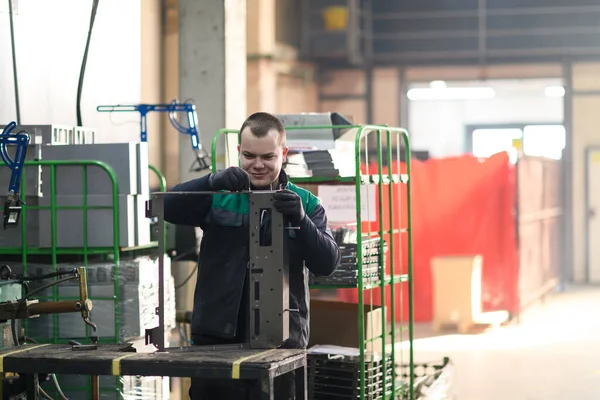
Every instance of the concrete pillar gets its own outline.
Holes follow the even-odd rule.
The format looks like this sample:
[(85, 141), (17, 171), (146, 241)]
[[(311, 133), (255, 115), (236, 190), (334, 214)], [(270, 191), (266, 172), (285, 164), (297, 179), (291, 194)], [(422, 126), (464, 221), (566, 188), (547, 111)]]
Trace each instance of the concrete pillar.
[[(179, 0), (179, 64), (180, 100), (193, 99), (198, 109), (199, 128), (203, 145), (210, 150), (213, 137), (217, 130), (224, 128), (239, 128), (246, 116), (246, 0), (207, 1), (189, 0)], [(180, 182), (200, 176), (188, 170), (195, 160), (188, 138), (181, 134), (179, 138), (180, 148), (179, 164)], [(218, 152), (217, 162), (225, 162), (225, 150), (221, 147)], [(235, 160), (237, 150), (233, 148), (234, 153), (228, 155)]]
[(277, 112), (277, 74), (275, 62), (276, 48), (275, 0), (247, 0), (247, 27), (246, 31), (247, 39), (247, 105), (249, 114), (258, 111)]

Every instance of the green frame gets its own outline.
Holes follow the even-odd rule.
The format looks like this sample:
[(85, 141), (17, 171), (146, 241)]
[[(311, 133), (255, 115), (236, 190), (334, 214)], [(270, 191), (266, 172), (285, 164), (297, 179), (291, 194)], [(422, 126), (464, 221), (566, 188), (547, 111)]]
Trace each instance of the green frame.
[[(351, 184), (355, 185), (356, 205), (358, 275), (362, 277), (362, 241), (364, 235), (361, 214), (361, 188), (366, 185), (376, 185), (378, 196), (378, 218), (379, 222), (377, 232), (367, 229), (367, 237), (378, 235), (383, 241), (386, 234), (390, 239), (388, 244), (391, 274), (386, 276), (384, 253), (380, 253), (379, 269), (382, 279), (377, 283), (359, 281), (357, 286), (350, 286), (358, 289), (358, 313), (360, 366), (360, 391), (361, 399), (365, 398), (365, 375), (366, 346), (369, 341), (382, 340), (381, 354), (390, 353), (393, 369), (392, 374), (391, 393), (385, 393), (383, 398), (395, 398), (399, 396), (413, 400), (415, 395), (414, 357), (412, 344), (414, 339), (413, 280), (411, 201), (410, 158), (410, 149), (409, 136), (406, 129), (379, 125), (349, 125), (347, 126), (300, 126), (286, 127), (286, 131), (297, 130), (338, 129), (355, 130), (355, 176), (334, 178), (318, 176), (305, 178), (290, 178), (291, 183), (300, 184)], [(408, 325), (409, 356), (408, 365), (408, 388), (404, 382), (397, 383), (397, 370), (403, 367), (401, 353), (399, 365), (396, 356), (396, 327), (395, 286), (398, 282), (406, 284), (408, 291), (408, 318), (405, 322), (400, 309), (400, 323)], [(382, 314), (383, 333), (370, 339), (365, 339), (364, 325), (365, 319), (364, 309), (365, 291), (369, 291), (372, 299), (374, 287), (381, 289), (381, 304), (386, 305), (386, 289), (390, 292), (391, 329), (388, 333), (387, 312), (384, 307)], [(407, 206), (406, 228), (393, 229), (396, 220), (394, 194), (391, 184), (396, 184), (400, 196), (399, 184), (406, 184)], [(228, 135), (237, 135), (239, 144), (239, 129), (221, 129), (213, 136), (211, 153), (213, 172), (217, 170), (217, 150), (220, 138), (225, 135), (225, 146), (229, 144)], [(377, 172), (369, 175), (369, 167), (367, 139), (373, 132), (376, 136), (377, 150)], [(396, 274), (396, 244), (399, 248), (400, 272), (402, 267), (402, 234), (406, 234), (408, 244), (406, 265), (407, 274)], [(404, 144), (406, 173), (401, 175), (400, 143)], [(384, 189), (387, 185), (388, 198), (387, 221), (384, 222), (384, 209), (383, 205)], [(398, 173), (394, 175), (392, 165), (394, 143), (392, 139), (396, 139), (396, 160)], [(384, 143), (388, 162), (388, 172), (384, 173), (383, 157)], [(340, 289), (344, 286), (311, 286), (311, 289)], [(383, 388), (387, 387), (386, 363), (383, 363)], [(362, 170), (364, 161), (367, 169), (365, 174)], [(391, 344), (391, 351), (387, 350), (386, 343)], [(385, 229), (385, 222), (389, 222), (389, 227)], [(364, 149), (365, 160), (361, 158)], [(400, 235), (399, 239), (395, 240), (395, 235)], [(370, 302), (371, 310), (374, 302)], [(401, 202), (401, 196), (396, 200)]]
[[(112, 297), (89, 296), (92, 301), (97, 300), (113, 301), (115, 306), (115, 313), (119, 313), (119, 263), (124, 252), (132, 252), (147, 250), (157, 247), (157, 242), (152, 242), (147, 246), (132, 248), (121, 248), (119, 233), (119, 193), (118, 180), (115, 172), (110, 165), (100, 161), (92, 160), (38, 160), (34, 161), (26, 161), (22, 170), (20, 194), (23, 201), (20, 224), (21, 228), (21, 247), (0, 247), (0, 255), (21, 255), (23, 268), (23, 274), (27, 275), (27, 264), (28, 256), (35, 255), (50, 256), (49, 260), (53, 273), (57, 270), (58, 257), (64, 255), (74, 255), (83, 257), (83, 263), (87, 268), (89, 256), (104, 256), (116, 264), (114, 282), (114, 292)], [(83, 171), (82, 178), (83, 182), (82, 199), (82, 204), (78, 206), (58, 206), (56, 199), (56, 190), (57, 170), (59, 166), (81, 167)], [(83, 247), (77, 248), (61, 248), (57, 246), (57, 210), (83, 210)], [(113, 238), (111, 246), (103, 247), (88, 247), (87, 210), (112, 210)], [(27, 167), (36, 167), (49, 168), (50, 172), (49, 190), (50, 194), (50, 206), (31, 205), (27, 204), (27, 194), (25, 190)], [(51, 247), (45, 248), (27, 246), (27, 210), (49, 210), (51, 221)], [(89, 167), (96, 167), (102, 169), (109, 177), (111, 184), (111, 204), (100, 206), (90, 206), (87, 201), (88, 178), (87, 173)], [(78, 299), (78, 297), (58, 296), (58, 286), (53, 286), (52, 296), (41, 296), (35, 297), (42, 301), (53, 301)], [(115, 318), (114, 337), (99, 338), (99, 343), (118, 343), (121, 326), (119, 318)], [(58, 316), (56, 313), (53, 317), (53, 338), (32, 338), (44, 342), (59, 343), (58, 322)], [(167, 186), (165, 176), (155, 167), (150, 165), (148, 170), (158, 177), (160, 190), (165, 191)], [(89, 382), (86, 387), (71, 387), (62, 385), (64, 390), (81, 391), (89, 393), (90, 389)], [(117, 379), (116, 393), (121, 392), (121, 383)], [(86, 337), (80, 339), (89, 340), (90, 334), (89, 329), (86, 325)], [(0, 168), (7, 165), (0, 161)]]

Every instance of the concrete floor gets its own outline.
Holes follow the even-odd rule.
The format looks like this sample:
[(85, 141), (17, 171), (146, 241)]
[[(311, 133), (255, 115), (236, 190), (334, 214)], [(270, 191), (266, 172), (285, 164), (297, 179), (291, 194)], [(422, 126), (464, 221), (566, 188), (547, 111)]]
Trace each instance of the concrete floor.
[[(520, 323), (513, 323), (493, 331), (471, 335), (446, 334), (441, 336), (420, 338), (414, 342), (415, 360), (419, 362), (439, 361), (444, 356), (449, 356), (454, 363), (455, 379), (454, 391), (456, 400), (600, 400), (600, 287), (571, 287), (564, 292), (549, 295), (544, 303), (532, 305), (522, 316)], [(416, 337), (427, 337), (428, 326), (416, 326)]]

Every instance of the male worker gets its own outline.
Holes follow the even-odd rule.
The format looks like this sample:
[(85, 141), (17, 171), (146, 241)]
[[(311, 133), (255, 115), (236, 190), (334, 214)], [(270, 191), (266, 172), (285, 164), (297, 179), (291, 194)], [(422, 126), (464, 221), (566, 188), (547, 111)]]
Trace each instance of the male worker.
[[(285, 130), (280, 120), (271, 114), (260, 112), (249, 116), (241, 127), (239, 153), (241, 167), (232, 167), (173, 187), (170, 191), (224, 191), (224, 193), (189, 196), (165, 196), (164, 210), (165, 220), (173, 224), (199, 226), (204, 232), (200, 248), (191, 332), (194, 345), (242, 343), (247, 341), (248, 315), (248, 283), (249, 245), (248, 204), (246, 195), (225, 193), (252, 190), (278, 190), (274, 197), (274, 208), (283, 215), (287, 225), (299, 228), (286, 231), (289, 255), (289, 308), (300, 312), (290, 312), (289, 339), (280, 347), (306, 349), (309, 337), (308, 315), (309, 311), (309, 297), (307, 269), (320, 276), (332, 275), (340, 263), (340, 251), (328, 227), (325, 211), (315, 196), (306, 190), (289, 183), (282, 166), (288, 152)], [(196, 380), (192, 384), (189, 395), (193, 399), (230, 399), (241, 400), (247, 398), (249, 389), (235, 381)], [(285, 384), (274, 389), (287, 391), (276, 398), (288, 399), (291, 388)]]

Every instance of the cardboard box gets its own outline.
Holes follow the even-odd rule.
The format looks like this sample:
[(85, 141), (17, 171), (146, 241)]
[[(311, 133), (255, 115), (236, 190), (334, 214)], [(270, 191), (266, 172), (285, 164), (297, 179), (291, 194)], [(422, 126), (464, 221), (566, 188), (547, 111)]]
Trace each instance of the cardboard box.
[[(312, 299), (310, 305), (310, 334), (309, 347), (319, 344), (322, 345), (332, 345), (359, 348), (358, 304), (352, 303), (333, 301)], [(382, 321), (384, 308), (379, 306), (373, 306), (372, 311), (370, 305), (364, 305), (364, 323), (363, 327), (365, 340), (383, 335), (383, 326)], [(381, 338), (366, 344), (365, 348), (369, 351), (380, 353), (382, 348)]]

